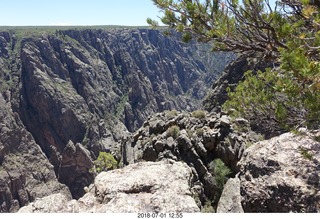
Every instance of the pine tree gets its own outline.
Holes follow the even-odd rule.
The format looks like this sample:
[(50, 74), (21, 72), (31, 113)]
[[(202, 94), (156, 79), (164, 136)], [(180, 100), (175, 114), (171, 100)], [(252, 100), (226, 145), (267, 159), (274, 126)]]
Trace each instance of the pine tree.
[[(203, 1), (197, 0), (153, 0), (154, 4), (164, 12), (161, 21), (170, 28), (183, 33), (183, 39), (187, 41), (194, 39), (203, 42), (210, 42), (213, 46), (213, 50), (230, 51), (263, 60), (278, 63), (279, 67), (255, 73), (251, 71), (247, 72), (243, 81), (238, 85), (234, 91), (229, 90), (229, 100), (222, 106), (226, 109), (234, 108), (237, 116), (243, 116), (257, 126), (262, 126), (264, 131), (271, 132), (288, 130), (304, 126), (311, 128), (319, 128), (320, 121), (320, 18), (319, 1), (311, 0), (285, 0), (277, 1), (275, 6), (271, 6), (269, 0), (207, 0)], [(155, 25), (156, 23), (149, 19), (150, 24)]]

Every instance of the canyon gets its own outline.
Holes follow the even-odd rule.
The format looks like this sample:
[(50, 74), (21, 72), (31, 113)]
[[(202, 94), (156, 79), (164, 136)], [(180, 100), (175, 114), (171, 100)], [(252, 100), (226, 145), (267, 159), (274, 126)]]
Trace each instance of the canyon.
[[(147, 118), (154, 113), (173, 109), (191, 111), (201, 107), (201, 101), (212, 82), (234, 56), (221, 53), (212, 54), (209, 49), (195, 42), (191, 44), (182, 43), (177, 35), (167, 37), (161, 31), (144, 28), (108, 28), (107, 30), (97, 29), (77, 29), (49, 31), (33, 30), (30, 35), (27, 30), (9, 30), (0, 32), (1, 113), (1, 145), (0, 149), (1, 181), (1, 212), (13, 211), (38, 197), (52, 193), (27, 188), (39, 184), (45, 184), (52, 181), (52, 189), (68, 186), (73, 198), (80, 198), (84, 193), (83, 188), (93, 182), (94, 174), (89, 171), (93, 166), (93, 162), (101, 151), (110, 152), (120, 161), (121, 149), (116, 143), (140, 127)], [(15, 165), (11, 156), (15, 157)], [(37, 164), (42, 167), (37, 169)], [(20, 157), (21, 152), (24, 156)]]
[[(320, 157), (319, 132), (303, 131), (303, 135), (288, 133), (264, 141), (264, 136), (253, 131), (248, 121), (242, 118), (232, 118), (228, 113), (221, 110), (220, 106), (226, 98), (226, 88), (240, 80), (246, 70), (252, 69), (252, 63), (243, 57), (237, 57), (232, 53), (212, 52), (210, 45), (196, 42), (183, 43), (179, 34), (166, 35), (164, 31), (145, 28), (108, 27), (104, 28), (68, 28), (10, 29), (0, 30), (0, 212), (167, 212), (320, 212)], [(102, 151), (111, 154), (118, 163), (118, 169), (100, 173), (94, 172), (96, 161)], [(259, 69), (267, 67), (259, 62), (253, 69)], [(222, 185), (229, 178), (224, 190)]]

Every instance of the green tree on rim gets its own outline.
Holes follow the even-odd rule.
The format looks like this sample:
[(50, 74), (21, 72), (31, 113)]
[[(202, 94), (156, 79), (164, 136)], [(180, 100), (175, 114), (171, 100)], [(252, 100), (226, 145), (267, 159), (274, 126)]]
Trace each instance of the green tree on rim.
[[(160, 21), (170, 28), (182, 33), (182, 37), (185, 42), (195, 39), (201, 42), (211, 42), (214, 51), (230, 51), (250, 57), (254, 57), (258, 59), (279, 64), (279, 67), (255, 73), (249, 71), (245, 75), (244, 80), (239, 83), (235, 90), (229, 92), (229, 100), (222, 106), (227, 109), (232, 108), (236, 110), (235, 114), (246, 118), (257, 126), (264, 126), (264, 131), (288, 130), (304, 126), (311, 128), (319, 128), (320, 120), (320, 24), (319, 1), (313, 0), (286, 0), (278, 1), (273, 5), (267, 0), (154, 0), (154, 4), (164, 13)], [(157, 22), (148, 17), (147, 22), (154, 26), (158, 26)]]

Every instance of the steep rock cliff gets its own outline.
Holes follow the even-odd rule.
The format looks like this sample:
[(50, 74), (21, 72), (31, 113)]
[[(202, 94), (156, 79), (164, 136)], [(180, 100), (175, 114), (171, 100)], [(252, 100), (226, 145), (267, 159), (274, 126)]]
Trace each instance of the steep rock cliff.
[(55, 193), (63, 193), (68, 197), (72, 197), (66, 186), (59, 183), (55, 175), (53, 167), (49, 162), (39, 146), (35, 142), (32, 136), (25, 128), (21, 122), (17, 113), (12, 112), (10, 103), (5, 101), (2, 95), (0, 93), (0, 212), (12, 212), (16, 211), (21, 207), (33, 201), (38, 197), (43, 197)]
[[(95, 174), (90, 171), (93, 165), (92, 161), (97, 157), (100, 151), (111, 152), (119, 161), (121, 156), (121, 148), (115, 143), (139, 127), (148, 116), (156, 112), (173, 109), (193, 110), (201, 106), (201, 99), (205, 96), (207, 87), (230, 58), (222, 58), (220, 63), (211, 71), (213, 64), (207, 61), (212, 54), (195, 43), (187, 45), (179, 42), (177, 36), (165, 37), (160, 31), (147, 29), (125, 29), (94, 30), (63, 30), (52, 33), (37, 31), (25, 37), (20, 37), (26, 32), (18, 30), (0, 32), (0, 90), (11, 111), (17, 115), (17, 122), (30, 133), (40, 150), (54, 167), (55, 174), (59, 181), (68, 186), (74, 198), (80, 198), (84, 193), (83, 187), (92, 183)], [(1, 157), (7, 158), (6, 153), (0, 152)], [(224, 57), (220, 53), (218, 57)]]

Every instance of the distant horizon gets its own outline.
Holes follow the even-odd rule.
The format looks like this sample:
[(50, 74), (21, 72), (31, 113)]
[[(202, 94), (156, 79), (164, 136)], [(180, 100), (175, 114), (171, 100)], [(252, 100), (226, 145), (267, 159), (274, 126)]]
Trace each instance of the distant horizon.
[[(70, 27), (114, 27), (112, 26), (117, 27), (149, 27), (151, 26), (147, 24), (143, 25), (125, 25), (109, 24), (105, 25), (101, 24), (103, 25), (0, 25), (0, 27), (13, 27), (11, 28), (18, 27), (67, 27), (65, 28)], [(163, 26), (165, 25), (160, 25)]]
[(146, 19), (149, 17), (156, 20), (160, 13), (158, 8), (155, 6), (151, 0), (140, 0), (136, 1), (128, 0), (89, 0), (57, 0), (53, 1), (33, 0), (9, 0), (11, 1), (0, 0), (1, 5), (0, 22), (0, 26), (14, 27), (25, 26), (111, 26), (148, 26)]
[[(26, 0), (0, 0), (1, 7), (0, 20), (0, 27), (7, 27), (50, 26), (67, 26), (76, 26), (148, 26), (146, 19), (151, 18), (156, 20), (160, 23), (160, 18), (161, 14), (160, 10), (153, 4), (152, 0), (139, 0), (135, 1), (131, 0), (89, 0), (57, 0), (53, 1), (33, 0), (24, 1)], [(271, 5), (274, 6), (275, 0), (270, 0)]]

